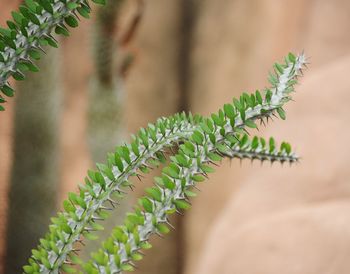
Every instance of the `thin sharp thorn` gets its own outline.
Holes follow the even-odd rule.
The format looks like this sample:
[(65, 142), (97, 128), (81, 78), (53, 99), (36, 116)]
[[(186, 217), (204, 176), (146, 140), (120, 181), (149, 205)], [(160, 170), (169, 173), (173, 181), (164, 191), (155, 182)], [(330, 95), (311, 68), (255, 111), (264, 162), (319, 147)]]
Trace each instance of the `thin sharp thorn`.
[(210, 163), (218, 167), (219, 165), (214, 162), (210, 160), (209, 163)]
[(170, 226), (174, 231), (175, 229), (175, 227), (168, 221), (166, 222), (168, 226)]
[(119, 189), (113, 190), (113, 192), (117, 192), (121, 194), (125, 194), (123, 195), (129, 194), (127, 192), (123, 191), (124, 190), (117, 188)]
[(177, 208), (176, 211), (179, 215), (183, 216), (184, 215), (181, 211), (180, 212)]
[(163, 239), (164, 239), (164, 236), (158, 232), (156, 232), (156, 235)]
[(79, 254), (78, 252), (73, 250), (72, 252), (76, 255), (80, 255)]
[(104, 210), (108, 210), (111, 211), (112, 209), (104, 206), (100, 206), (100, 209)]
[(193, 189), (194, 187), (197, 191), (201, 192), (201, 190), (195, 185), (193, 185)]
[(76, 240), (82, 245), (85, 246), (85, 242), (84, 244), (83, 240), (79, 239), (80, 240)]
[(113, 208), (115, 208), (115, 202), (111, 199), (109, 198), (107, 199), (109, 203), (110, 203)]
[(77, 14), (75, 10), (74, 9), (73, 13), (77, 19), (79, 22), (80, 20), (80, 18)]

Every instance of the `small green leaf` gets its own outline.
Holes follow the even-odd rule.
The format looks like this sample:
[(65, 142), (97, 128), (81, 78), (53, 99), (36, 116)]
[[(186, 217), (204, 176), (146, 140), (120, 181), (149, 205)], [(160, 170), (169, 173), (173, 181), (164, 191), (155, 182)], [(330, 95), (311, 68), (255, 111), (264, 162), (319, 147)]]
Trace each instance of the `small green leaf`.
[(55, 31), (56, 34), (62, 35), (68, 37), (69, 35), (69, 33), (67, 29), (66, 28), (59, 25), (60, 26), (56, 26)]
[(65, 18), (65, 20), (66, 24), (71, 27), (74, 28), (78, 27), (79, 24), (77, 20), (74, 16), (71, 15)]
[(221, 161), (222, 159), (222, 157), (216, 153), (211, 152), (210, 151), (207, 155), (209, 159), (216, 162), (217, 161)]
[(296, 58), (294, 54), (290, 52), (288, 55), (288, 58), (290, 62), (295, 63), (296, 62)]
[(207, 165), (201, 165), (200, 167), (203, 172), (208, 173), (212, 173), (216, 170), (212, 167)]
[(173, 202), (175, 206), (179, 209), (183, 209), (186, 210), (190, 208), (190, 203), (189, 205), (186, 201), (182, 200), (174, 200)]
[(91, 0), (95, 3), (101, 5), (105, 5), (106, 4), (106, 0)]
[(277, 108), (277, 111), (281, 119), (284, 120), (286, 119), (286, 115), (284, 110), (282, 109), (284, 108), (279, 107), (281, 108)]
[(168, 189), (172, 190), (174, 189), (176, 185), (175, 184), (168, 176), (164, 175), (162, 177), (163, 185)]
[(192, 140), (195, 142), (199, 145), (201, 145), (203, 143), (204, 139), (204, 137), (202, 133), (197, 130), (196, 129), (192, 135)]
[(246, 120), (245, 123), (245, 125), (249, 127), (250, 128), (254, 128), (252, 129), (257, 128), (257, 126), (253, 120)]
[(191, 178), (193, 181), (198, 182), (203, 182), (205, 179), (206, 178), (200, 175), (192, 175)]
[(120, 172), (123, 172), (124, 168), (123, 163), (118, 153), (115, 153), (115, 162)]
[(146, 212), (151, 213), (153, 213), (153, 204), (148, 198), (144, 197), (139, 199), (139, 204), (144, 208)]
[(79, 6), (77, 3), (73, 2), (68, 2), (67, 5), (68, 10), (73, 10), (78, 8)]
[(224, 106), (224, 110), (226, 115), (229, 119), (234, 119), (236, 115), (235, 114), (235, 110), (233, 106), (234, 105), (229, 104), (225, 104)]
[(140, 247), (143, 249), (148, 249), (152, 248), (152, 245), (150, 243), (146, 242), (142, 242), (141, 244), (140, 242)]
[(283, 67), (279, 64), (277, 63), (276, 63), (274, 64), (276, 65), (274, 65), (278, 73), (279, 72), (281, 75), (284, 71)]
[(63, 202), (63, 205), (64, 209), (67, 213), (72, 212), (76, 211), (75, 210), (75, 208), (70, 201), (66, 200)]
[(257, 102), (261, 105), (262, 103), (262, 97), (260, 92), (258, 91), (260, 90), (256, 90), (255, 94)]
[(156, 227), (159, 232), (163, 234), (168, 234), (170, 231), (168, 227), (164, 224), (158, 224)]
[(157, 187), (153, 187), (151, 188), (147, 188), (146, 191), (152, 198), (159, 202), (163, 201), (162, 200), (162, 194), (161, 190)]
[(2, 88), (1, 86), (1, 90), (6, 96), (10, 97), (13, 97), (14, 93), (14, 91), (10, 86), (6, 85), (5, 84)]

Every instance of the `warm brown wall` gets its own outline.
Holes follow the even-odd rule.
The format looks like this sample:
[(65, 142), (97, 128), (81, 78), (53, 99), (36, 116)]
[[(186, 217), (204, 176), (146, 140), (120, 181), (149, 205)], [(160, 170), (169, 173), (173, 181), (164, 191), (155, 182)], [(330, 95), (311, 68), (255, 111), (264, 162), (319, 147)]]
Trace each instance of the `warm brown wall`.
[[(312, 0), (283, 1), (275, 0), (219, 0), (215, 1), (203, 0), (193, 0), (196, 12), (189, 51), (187, 85), (190, 110), (207, 115), (242, 91), (266, 86), (266, 75), (272, 63), (280, 58), (289, 51), (299, 51), (303, 48), (312, 58), (312, 71), (348, 54), (349, 42), (347, 31), (349, 25), (349, 0)], [(179, 57), (181, 29), (181, 1), (155, 0), (146, 2), (146, 8), (142, 23), (134, 44), (137, 49), (136, 61), (129, 75), (126, 85), (127, 92), (125, 121), (130, 132), (135, 132), (138, 127), (146, 125), (162, 115), (168, 115), (178, 110), (180, 98)], [(91, 21), (82, 20), (82, 25), (62, 44), (64, 69), (63, 73), (65, 89), (64, 113), (61, 126), (62, 172), (62, 198), (68, 190), (74, 190), (77, 183), (82, 181), (87, 169), (91, 165), (85, 142), (87, 91), (91, 72), (90, 53), (90, 34)], [(250, 171), (250, 164), (245, 163), (241, 169), (239, 163), (233, 162), (231, 167), (226, 161), (211, 178), (210, 182), (202, 187), (202, 192), (193, 202), (193, 207), (185, 217), (186, 227), (186, 249), (182, 251), (186, 256), (186, 273), (193, 274), (203, 260), (200, 252), (206, 246), (205, 241), (211, 230), (215, 231), (215, 223), (221, 211), (230, 212), (232, 206), (226, 206), (237, 200), (239, 204), (234, 206), (235, 214), (243, 211), (241, 201), (247, 199), (245, 206), (254, 213), (259, 205), (280, 196), (279, 188), (267, 187), (265, 192), (270, 195), (262, 196), (258, 181), (254, 184), (249, 184), (246, 174)], [(0, 202), (0, 219), (4, 220), (6, 205), (6, 185), (11, 156), (10, 142), (12, 109), (13, 99), (5, 113), (1, 113), (0, 134)], [(145, 272), (156, 273), (156, 269), (164, 272), (161, 254), (167, 255), (173, 247), (171, 243), (174, 236), (167, 236), (168, 241), (157, 241), (154, 253), (161, 260), (157, 263), (145, 260), (140, 267)], [(15, 1), (0, 1), (0, 22), (4, 22), (3, 14), (9, 15), (15, 4)], [(157, 246), (164, 246), (168, 248), (157, 254)], [(282, 131), (279, 123), (275, 133), (277, 138)], [(145, 183), (137, 189), (137, 195), (142, 194)], [(5, 224), (0, 221), (0, 234), (3, 235)], [(261, 197), (267, 197), (260, 202), (254, 202)], [(288, 120), (282, 124), (288, 127)], [(260, 177), (255, 175), (252, 182)], [(269, 207), (277, 207), (272, 202)], [(0, 259), (1, 255), (1, 237), (0, 239)], [(244, 190), (245, 194), (240, 194)]]
[[(274, 61), (281, 57), (290, 50), (297, 50), (299, 42), (298, 35), (303, 24), (304, 13), (308, 5), (307, 1), (238, 1), (201, 1), (198, 21), (194, 33), (194, 39), (191, 57), (191, 111), (206, 114), (215, 111), (225, 103), (231, 101), (233, 96), (238, 96), (243, 91), (252, 90), (266, 86), (266, 74)], [(194, 206), (186, 216), (187, 226), (186, 245), (187, 260), (185, 273), (193, 274), (209, 230), (218, 214), (225, 206), (227, 202), (240, 187), (242, 172), (239, 162), (233, 161), (232, 165), (226, 162), (212, 175), (208, 185), (203, 186), (203, 190), (194, 201)]]
[[(247, 162), (241, 170), (240, 185), (237, 191), (229, 195), (228, 203), (222, 211), (218, 213), (208, 234), (209, 240), (199, 258), (199, 263), (187, 272), (200, 274), (213, 273), (344, 273), (349, 273), (350, 266), (348, 262), (349, 244), (349, 219), (346, 214), (349, 206), (349, 189), (347, 161), (347, 147), (343, 145), (349, 138), (346, 125), (349, 116), (347, 104), (350, 85), (348, 74), (350, 63), (350, 40), (347, 35), (350, 22), (348, 11), (350, 7), (349, 1), (302, 1), (304, 5), (292, 11), (286, 7), (290, 4), (294, 5), (296, 1), (284, 1), (285, 8), (281, 10), (287, 13), (280, 17), (287, 20), (280, 22), (281, 31), (267, 39), (279, 46), (279, 41), (284, 40), (283, 30), (295, 37), (289, 41), (291, 46), (296, 45), (305, 50), (311, 61), (310, 70), (305, 73), (305, 78), (297, 89), (296, 102), (287, 107), (288, 121), (275, 123), (263, 134), (267, 136), (273, 135), (282, 140), (290, 140), (302, 157), (302, 161), (298, 166), (290, 168), (286, 166), (282, 169), (277, 166), (260, 168), (257, 164), (253, 168)], [(302, 22), (285, 31), (292, 20)], [(273, 3), (278, 1), (265, 1), (265, 11), (269, 10), (268, 2)], [(257, 21), (266, 22), (263, 17), (259, 16)], [(262, 42), (259, 38), (255, 42), (258, 47)], [(271, 11), (276, 8), (271, 6), (269, 14), (277, 14)], [(281, 45), (288, 51), (288, 44)], [(251, 62), (251, 68), (257, 65)], [(269, 55), (274, 53), (268, 49)]]

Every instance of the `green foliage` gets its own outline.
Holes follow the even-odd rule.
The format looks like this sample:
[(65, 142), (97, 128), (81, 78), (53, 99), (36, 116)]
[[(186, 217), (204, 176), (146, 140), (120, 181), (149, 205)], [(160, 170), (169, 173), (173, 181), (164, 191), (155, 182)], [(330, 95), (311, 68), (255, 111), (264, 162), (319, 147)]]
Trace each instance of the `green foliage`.
[[(53, 32), (59, 35), (68, 36), (69, 32), (68, 27), (77, 27), (79, 23), (79, 15), (88, 19), (91, 11), (90, 5), (88, 0), (25, 0), (23, 4), (19, 7), (19, 11), (12, 12), (12, 20), (7, 21), (7, 28), (0, 28), (0, 111), (5, 109), (2, 104), (6, 102), (5, 97), (12, 97), (15, 93), (8, 81), (11, 76), (16, 80), (20, 81), (25, 79), (25, 71), (37, 72), (40, 69), (32, 62), (39, 59), (44, 51), (42, 47), (48, 45), (54, 47), (58, 47), (57, 40), (53, 37)], [(106, 0), (91, 0), (97, 4), (105, 4)]]
[[(251, 94), (243, 93), (240, 97), (227, 104), (216, 113), (207, 118), (201, 116), (181, 113), (168, 118), (160, 118), (153, 124), (133, 135), (131, 144), (119, 146), (114, 152), (109, 154), (105, 164), (97, 164), (97, 169), (89, 171), (84, 184), (80, 186), (78, 193), (70, 193), (63, 205), (64, 211), (59, 213), (52, 221), (49, 231), (36, 250), (33, 250), (28, 265), (24, 267), (25, 273), (56, 273), (63, 271), (71, 273), (76, 271), (68, 265), (72, 263), (81, 265), (86, 273), (119, 273), (133, 270), (135, 261), (142, 259), (141, 249), (150, 248), (149, 239), (154, 234), (165, 234), (169, 232), (169, 215), (189, 209), (190, 205), (189, 199), (196, 195), (194, 191), (196, 184), (205, 180), (210, 172), (214, 172), (212, 164), (220, 162), (222, 158), (255, 159), (262, 161), (295, 163), (298, 159), (291, 150), (291, 146), (285, 142), (278, 146), (273, 138), (267, 140), (257, 137), (249, 137), (247, 128), (257, 129), (257, 122), (264, 123), (275, 114), (285, 120), (285, 114), (282, 108), (291, 98), (291, 93), (305, 61), (304, 55), (295, 56), (290, 53), (283, 64), (275, 64), (275, 74), (270, 75), (271, 88)], [(168, 165), (162, 169), (161, 177), (156, 177), (154, 187), (147, 189), (147, 196), (141, 198), (133, 213), (128, 214), (123, 225), (115, 228), (112, 233), (97, 252), (93, 253), (89, 262), (83, 263), (73, 258), (76, 244), (84, 238), (94, 239), (93, 232), (104, 228), (96, 222), (107, 218), (106, 212), (117, 205), (117, 200), (125, 194), (128, 187), (132, 189), (131, 176), (141, 178), (142, 174), (166, 162), (165, 149), (178, 146), (177, 153), (173, 152)]]

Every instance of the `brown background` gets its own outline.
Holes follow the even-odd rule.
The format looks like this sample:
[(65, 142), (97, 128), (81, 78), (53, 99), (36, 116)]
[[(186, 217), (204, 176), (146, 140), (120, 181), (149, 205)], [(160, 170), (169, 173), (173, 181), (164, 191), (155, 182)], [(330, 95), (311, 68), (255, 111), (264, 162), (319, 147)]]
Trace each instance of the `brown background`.
[[(184, 242), (181, 252), (184, 258), (183, 273), (189, 274), (224, 273), (350, 273), (350, 232), (349, 208), (348, 129), (350, 80), (348, 76), (350, 68), (350, 41), (348, 33), (350, 22), (350, 2), (346, 0), (296, 0), (292, 1), (264, 0), (192, 0), (190, 16), (183, 1), (153, 0), (147, 2), (141, 25), (133, 45), (137, 50), (137, 59), (127, 79), (126, 86), (127, 94), (124, 118), (128, 131), (132, 132), (161, 116), (176, 112), (185, 96), (191, 111), (195, 113), (208, 114), (245, 90), (251, 91), (266, 86), (266, 76), (272, 64), (288, 52), (305, 50), (311, 61), (310, 69), (297, 88), (296, 102), (287, 107), (288, 121), (273, 123), (259, 134), (273, 135), (279, 140), (289, 140), (303, 158), (299, 165), (291, 168), (247, 163), (225, 162), (202, 188), (200, 195), (193, 202), (193, 208), (186, 214)], [(63, 76), (65, 89), (60, 139), (61, 153), (61, 198), (80, 182), (91, 164), (85, 141), (87, 98), (86, 94), (92, 69), (90, 58), (90, 30), (92, 21), (84, 21), (81, 26), (72, 32), (71, 37), (62, 43)], [(11, 141), (13, 106), (16, 100), (10, 100), (6, 111), (0, 114), (0, 234), (4, 236), (6, 215), (7, 184), (11, 160)], [(155, 260), (146, 258), (143, 263), (150, 273), (171, 273), (170, 269)], [(0, 6), (0, 17), (2, 25), (16, 4), (15, 1), (1, 1)], [(4, 255), (2, 247), (5, 239), (0, 237), (0, 260)], [(166, 257), (168, 253), (163, 251), (158, 254)], [(143, 185), (137, 189), (142, 194)]]

